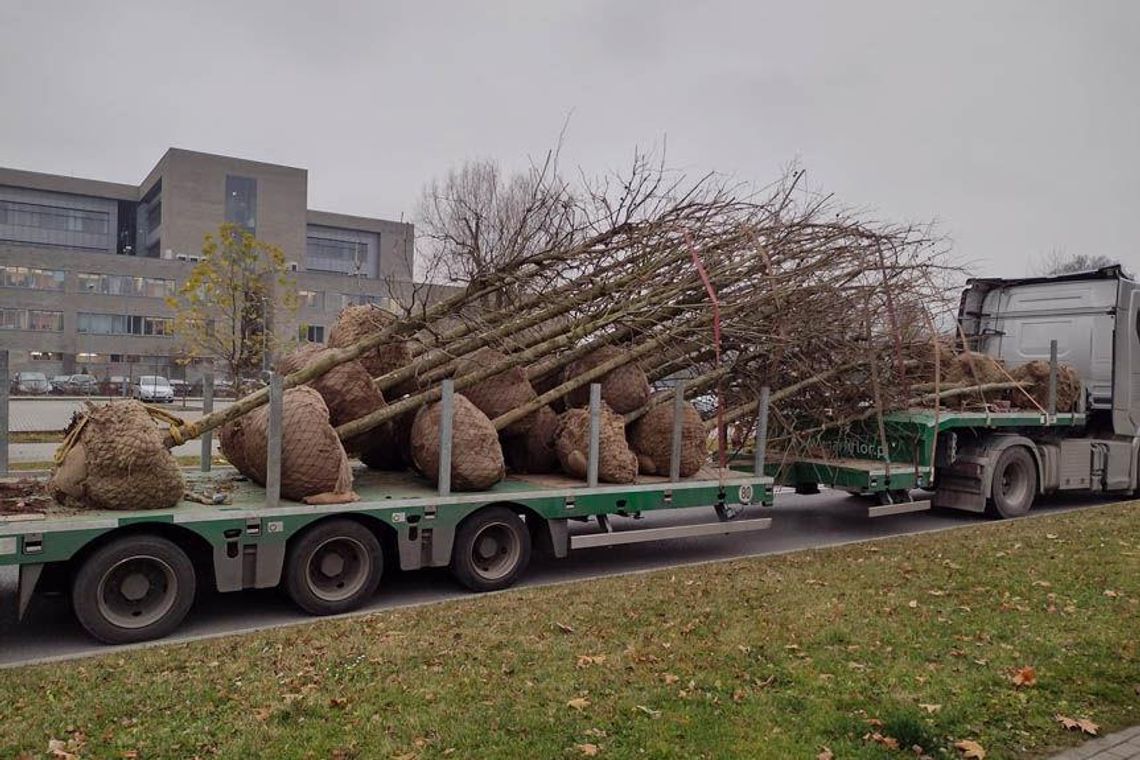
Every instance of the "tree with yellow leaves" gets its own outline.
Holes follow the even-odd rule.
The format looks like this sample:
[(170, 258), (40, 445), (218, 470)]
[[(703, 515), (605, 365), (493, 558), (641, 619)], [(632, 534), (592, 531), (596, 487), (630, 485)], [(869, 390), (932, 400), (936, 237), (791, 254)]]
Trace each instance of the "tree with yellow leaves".
[(284, 254), (280, 248), (260, 240), (238, 225), (224, 223), (215, 234), (206, 235), (202, 251), (203, 256), (174, 296), (167, 299), (167, 304), (175, 313), (173, 328), (175, 336), (181, 340), (186, 357), (212, 358), (227, 368), (234, 383), (235, 394), (241, 394), (241, 384), (258, 371), (268, 356), (286, 342), (274, 337), (273, 316), (289, 315), (296, 311), (298, 304), (295, 283), (288, 275)]

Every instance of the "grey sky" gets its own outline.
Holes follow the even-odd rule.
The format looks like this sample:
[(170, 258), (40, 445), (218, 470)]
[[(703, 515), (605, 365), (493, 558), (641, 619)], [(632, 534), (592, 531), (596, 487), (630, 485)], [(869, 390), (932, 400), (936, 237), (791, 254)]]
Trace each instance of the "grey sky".
[(1110, 255), (1140, 270), (1136, 212), (1140, 207), (1140, 2), (738, 2), (407, 2), (58, 2), (6, 0), (0, 5), (0, 165), (137, 184), (169, 145), (308, 167), (311, 207), (365, 215), (410, 216), (424, 181), (471, 157), (493, 157), (514, 168), (551, 146), (568, 114), (570, 120), (563, 162), (595, 173), (625, 165), (634, 147), (668, 146), (669, 164), (698, 173), (713, 169), (750, 181), (769, 182), (793, 159), (807, 169), (811, 183), (888, 219), (938, 219), (962, 260), (975, 261), (981, 274), (1019, 275), (1049, 249)]

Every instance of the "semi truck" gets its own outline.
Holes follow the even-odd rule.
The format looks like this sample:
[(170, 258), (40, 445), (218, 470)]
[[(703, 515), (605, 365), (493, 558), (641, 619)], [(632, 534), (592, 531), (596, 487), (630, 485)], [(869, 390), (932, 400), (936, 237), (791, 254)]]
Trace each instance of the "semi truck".
[[(1140, 284), (1128, 278), (1119, 265), (1096, 270), (1049, 277), (970, 279), (962, 294), (957, 317), (959, 333), (969, 349), (992, 356), (1010, 368), (1038, 359), (1073, 366), (1082, 380), (1076, 409), (1059, 413), (1056, 409), (960, 411), (951, 408), (903, 410), (885, 414), (881, 433), (877, 421), (850, 425), (831, 436), (829, 456), (769, 461), (767, 470), (780, 483), (808, 493), (822, 485), (873, 497), (881, 503), (871, 514), (885, 514), (937, 506), (1010, 518), (1026, 514), (1040, 496), (1064, 491), (1127, 495), (1137, 491), (1140, 438)], [(932, 500), (912, 500), (911, 489), (932, 490)]]
[[(1038, 359), (1069, 363), (1080, 372), (1082, 387), (1077, 410), (900, 410), (884, 415), (883, 424), (854, 424), (836, 432), (828, 457), (786, 459), (766, 451), (767, 393), (761, 393), (753, 459), (726, 469), (706, 469), (691, 478), (677, 477), (680, 448), (680, 406), (675, 404), (672, 476), (643, 478), (629, 486), (597, 482), (599, 392), (592, 389), (590, 458), (586, 482), (555, 475), (511, 475), (485, 493), (451, 493), (445, 477), (436, 487), (415, 474), (356, 471), (357, 503), (314, 506), (281, 502), (273, 487), (274, 443), (270, 440), (268, 489), (206, 471), (190, 477), (190, 492), (224, 497), (219, 505), (185, 500), (167, 511), (0, 514), (0, 565), (19, 568), (14, 602), (21, 617), (35, 592), (66, 591), (78, 622), (95, 638), (112, 644), (160, 638), (174, 630), (189, 611), (198, 589), (209, 585), (222, 593), (279, 586), (303, 611), (320, 616), (359, 609), (380, 586), (384, 568), (448, 567), (457, 581), (474, 592), (508, 588), (524, 573), (534, 550), (562, 558), (574, 549), (761, 530), (772, 522), (752, 508), (772, 506), (776, 483), (809, 493), (823, 486), (871, 496), (879, 503), (866, 510), (873, 517), (940, 506), (1013, 518), (1027, 513), (1039, 496), (1064, 490), (1127, 495), (1137, 490), (1140, 416), (1140, 286), (1116, 267), (1058, 277), (970, 280), (961, 298), (958, 321), (968, 346), (1013, 365)], [(666, 527), (641, 527), (637, 520), (644, 512), (709, 507), (708, 520)], [(440, 472), (450, 472), (450, 425), (441, 425)], [(271, 382), (270, 416), (280, 415), (280, 377)], [(451, 414), (450, 382), (444, 381), (444, 419)], [(913, 499), (917, 488), (934, 492), (931, 499)]]

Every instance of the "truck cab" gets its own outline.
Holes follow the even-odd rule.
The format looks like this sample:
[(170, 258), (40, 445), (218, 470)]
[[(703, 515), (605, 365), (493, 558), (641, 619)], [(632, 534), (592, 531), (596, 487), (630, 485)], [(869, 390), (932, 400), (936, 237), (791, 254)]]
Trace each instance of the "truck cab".
[(1056, 361), (1072, 365), (1080, 374), (1082, 386), (1077, 417), (1065, 420), (1048, 409), (1041, 424), (998, 428), (988, 423), (939, 435), (935, 504), (978, 511), (987, 507), (1005, 518), (1025, 513), (1038, 495), (1062, 491), (1129, 493), (1137, 489), (1140, 418), (1140, 284), (1128, 278), (1119, 265), (1053, 277), (970, 279), (960, 302), (959, 323), (969, 348), (1000, 359), (1010, 368), (1037, 359), (1050, 360), (1052, 341), (1056, 341)]

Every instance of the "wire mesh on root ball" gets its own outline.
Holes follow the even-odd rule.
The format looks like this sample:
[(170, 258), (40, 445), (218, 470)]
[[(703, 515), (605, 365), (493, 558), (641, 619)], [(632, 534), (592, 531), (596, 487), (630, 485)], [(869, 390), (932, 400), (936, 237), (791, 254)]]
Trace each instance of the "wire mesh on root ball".
[[(505, 477), (504, 459), (496, 430), (489, 418), (461, 394), (455, 394), (452, 430), (451, 488), (458, 491), (484, 491)], [(411, 430), (411, 454), (414, 465), (424, 476), (438, 484), (441, 440), (440, 431), (442, 403), (436, 402), (421, 408), (416, 415)]]
[[(598, 481), (613, 483), (632, 483), (636, 478), (638, 467), (637, 457), (630, 449), (625, 438), (624, 419), (603, 403), (599, 423)], [(571, 409), (561, 415), (556, 435), (556, 450), (560, 464), (567, 474), (582, 479), (588, 478), (590, 415), (588, 409)]]

